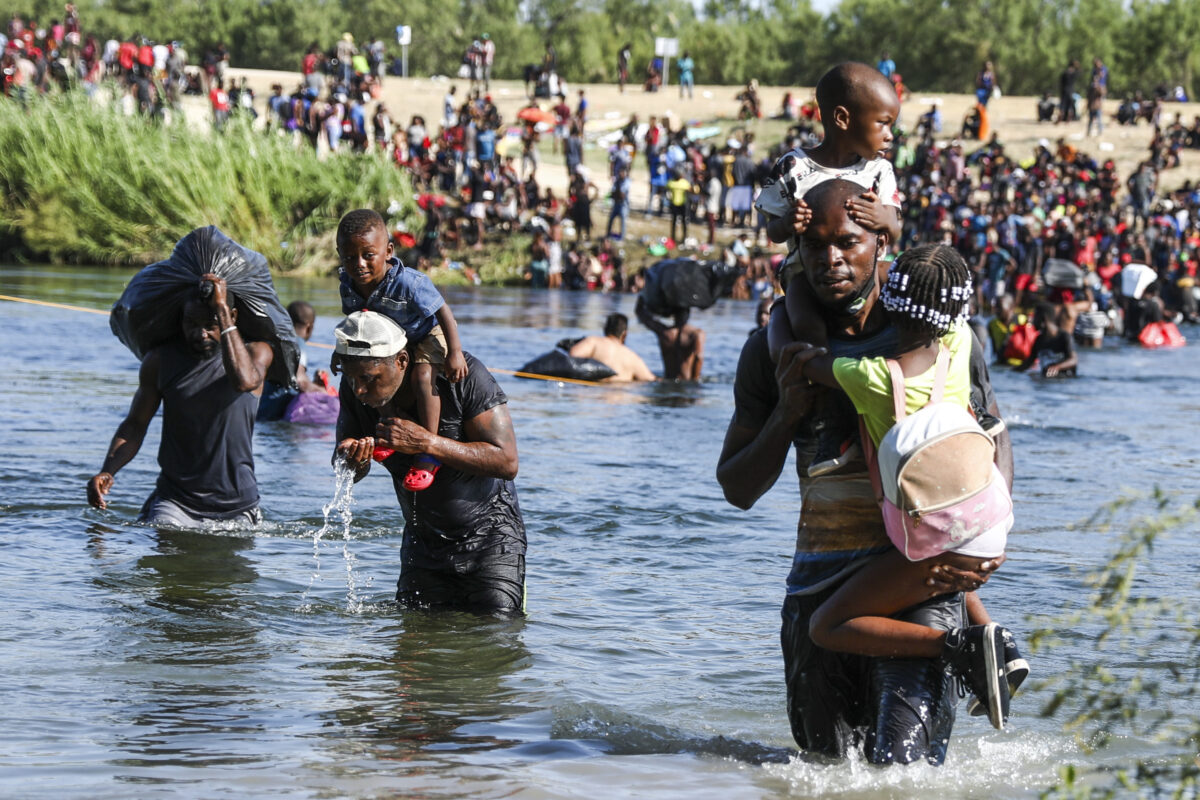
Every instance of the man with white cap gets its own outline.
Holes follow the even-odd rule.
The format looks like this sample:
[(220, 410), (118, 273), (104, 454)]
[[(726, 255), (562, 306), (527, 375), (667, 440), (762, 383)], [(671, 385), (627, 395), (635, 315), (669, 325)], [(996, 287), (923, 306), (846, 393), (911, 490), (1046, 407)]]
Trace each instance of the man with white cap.
[[(518, 454), (505, 394), (483, 364), (466, 352), (467, 378), (452, 384), (441, 374), (436, 379), (443, 406), (438, 434), (431, 433), (415, 421), (417, 400), (408, 376), (410, 360), (405, 332), (388, 317), (368, 310), (350, 314), (335, 329), (334, 369), (342, 369), (336, 454), (356, 470), (355, 481), (367, 475), (373, 457), (391, 473), (405, 520), (397, 601), (403, 605), (452, 609), (488, 614), (517, 614), (523, 612), (526, 536), (513, 479), (518, 471)], [(423, 453), (434, 455), (442, 464), (436, 483), (419, 494), (403, 489), (403, 480), (414, 458)]]

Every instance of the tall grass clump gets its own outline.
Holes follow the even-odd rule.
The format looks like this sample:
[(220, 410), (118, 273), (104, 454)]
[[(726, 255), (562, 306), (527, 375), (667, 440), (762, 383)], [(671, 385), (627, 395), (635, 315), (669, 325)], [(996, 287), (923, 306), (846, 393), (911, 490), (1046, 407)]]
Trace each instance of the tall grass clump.
[(320, 161), (310, 147), (296, 147), (289, 137), (265, 136), (244, 124), (231, 124), (220, 134), (187, 126), (180, 113), (175, 124), (156, 123), (96, 104), (77, 94), (35, 100), (25, 108), (10, 102), (0, 103), (0, 225), (29, 256), (64, 261), (138, 265), (168, 256), (176, 241), (198, 226), (215, 224), (237, 241), (264, 254), (274, 267), (290, 272), (335, 263), (328, 235), (344, 212), (357, 207), (373, 207), (410, 226), (420, 221), (408, 179), (388, 161), (368, 155), (339, 155)]

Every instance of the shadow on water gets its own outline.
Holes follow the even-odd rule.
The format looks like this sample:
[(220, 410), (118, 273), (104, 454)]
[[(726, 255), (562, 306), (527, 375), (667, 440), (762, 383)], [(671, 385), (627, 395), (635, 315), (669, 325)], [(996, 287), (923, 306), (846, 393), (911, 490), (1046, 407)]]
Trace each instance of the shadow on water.
[(327, 723), (326, 735), (336, 748), (359, 752), (366, 746), (383, 762), (409, 762), (447, 759), (437, 753), (463, 754), (509, 748), (520, 742), (505, 735), (506, 720), (535, 710), (526, 694), (515, 685), (517, 676), (531, 666), (532, 658), (523, 641), (524, 621), (474, 617), (466, 614), (410, 610), (392, 607), (399, 623), (374, 631), (371, 644), (379, 653), (370, 659), (354, 655), (317, 665), (335, 694), (356, 700), (321, 714)]
[(660, 723), (595, 703), (582, 704), (568, 704), (555, 708), (551, 735), (552, 739), (579, 740), (596, 752), (612, 755), (686, 754), (727, 758), (753, 765), (786, 764), (798, 757), (796, 749), (775, 746), (723, 736), (701, 736), (690, 734)]
[(259, 627), (246, 612), (245, 597), (259, 577), (251, 561), (243, 553), (256, 547), (254, 537), (209, 531), (185, 531), (132, 526), (119, 531), (100, 523), (88, 528), (88, 549), (99, 558), (106, 552), (109, 540), (143, 531), (153, 539), (152, 551), (140, 555), (130, 570), (129, 562), (120, 561), (102, 570), (93, 581), (116, 596), (136, 614), (123, 619), (125, 635), (135, 640), (122, 646), (128, 646), (127, 659), (158, 664), (220, 665), (260, 658), (262, 653), (255, 647)]
[(124, 605), (124, 613), (113, 618), (107, 649), (118, 662), (107, 668), (122, 694), (111, 701), (116, 710), (107, 725), (114, 780), (121, 783), (191, 783), (177, 768), (217, 767), (262, 762), (258, 746), (269, 727), (260, 711), (261, 668), (273, 655), (261, 638), (263, 630), (247, 600), (260, 576), (246, 553), (255, 547), (255, 538), (230, 532), (158, 529), (133, 525), (119, 529), (97, 523), (88, 528), (88, 550), (99, 559), (134, 546), (141, 552), (136, 559), (107, 561), (93, 580)]

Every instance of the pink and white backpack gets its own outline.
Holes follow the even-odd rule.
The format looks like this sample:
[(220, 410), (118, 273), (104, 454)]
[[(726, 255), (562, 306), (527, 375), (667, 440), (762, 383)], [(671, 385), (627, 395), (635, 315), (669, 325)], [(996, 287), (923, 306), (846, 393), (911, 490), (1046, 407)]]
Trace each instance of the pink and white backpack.
[[(874, 456), (868, 458), (888, 537), (909, 561), (923, 560), (960, 547), (984, 534), (1007, 534), (1013, 525), (1012, 500), (1005, 481), (994, 464), (995, 444), (966, 408), (943, 400), (950, 353), (943, 346), (937, 358), (935, 380), (929, 404), (911, 415), (906, 412), (904, 377), (898, 362), (888, 359), (896, 422), (881, 440)], [(864, 443), (870, 442), (864, 431)]]

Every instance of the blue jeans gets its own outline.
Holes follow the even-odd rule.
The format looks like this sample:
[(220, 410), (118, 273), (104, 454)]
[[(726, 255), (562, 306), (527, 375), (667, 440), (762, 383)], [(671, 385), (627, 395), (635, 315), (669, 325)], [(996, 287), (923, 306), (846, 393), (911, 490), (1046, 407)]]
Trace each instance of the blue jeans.
[(606, 232), (606, 237), (612, 237), (613, 222), (618, 219), (620, 220), (620, 233), (616, 238), (622, 241), (625, 234), (629, 210), (629, 206), (627, 201), (619, 203), (615, 203), (611, 208)]

